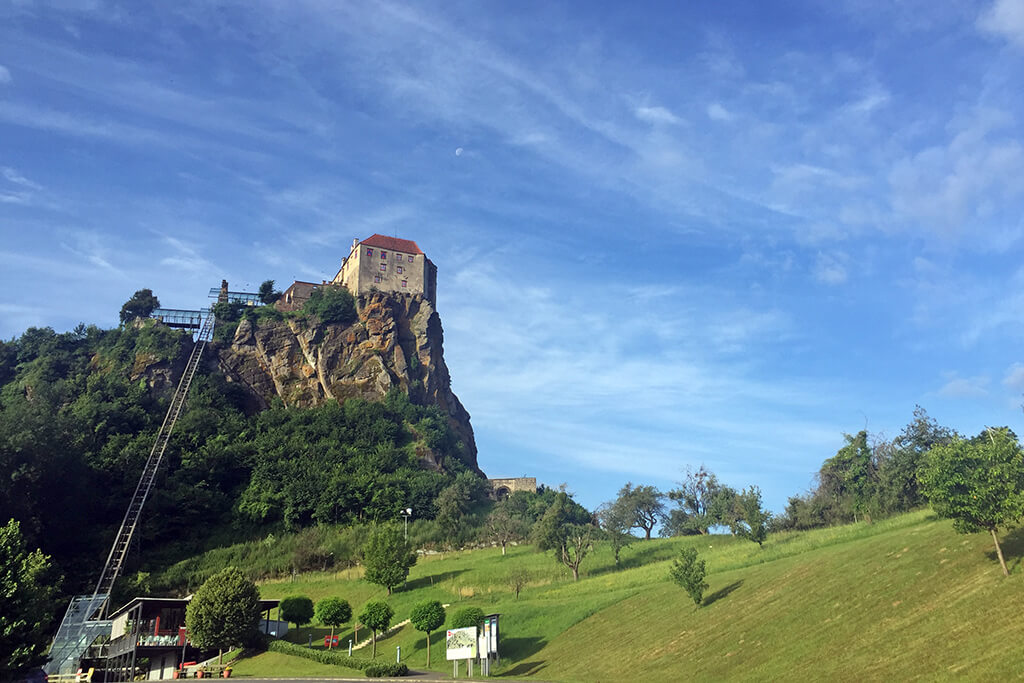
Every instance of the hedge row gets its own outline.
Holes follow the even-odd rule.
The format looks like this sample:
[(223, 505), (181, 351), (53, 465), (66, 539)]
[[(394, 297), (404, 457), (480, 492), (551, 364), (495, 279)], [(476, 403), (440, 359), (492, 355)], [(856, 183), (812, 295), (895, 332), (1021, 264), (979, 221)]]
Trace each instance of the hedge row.
[(409, 670), (405, 663), (383, 663), (368, 659), (357, 657), (351, 657), (344, 653), (328, 650), (312, 649), (285, 641), (279, 640), (273, 640), (268, 646), (268, 650), (305, 658), (329, 665), (336, 665), (363, 671), (367, 677), (394, 677), (407, 675)]

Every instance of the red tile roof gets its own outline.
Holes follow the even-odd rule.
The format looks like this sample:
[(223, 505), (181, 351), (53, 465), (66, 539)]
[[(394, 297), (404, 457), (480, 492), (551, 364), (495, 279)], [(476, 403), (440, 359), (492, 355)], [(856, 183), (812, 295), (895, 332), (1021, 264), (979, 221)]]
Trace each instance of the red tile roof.
[(362, 245), (377, 247), (382, 249), (395, 251), (412, 254), (421, 254), (423, 253), (414, 241), (391, 237), (378, 234), (374, 235), (362, 241)]

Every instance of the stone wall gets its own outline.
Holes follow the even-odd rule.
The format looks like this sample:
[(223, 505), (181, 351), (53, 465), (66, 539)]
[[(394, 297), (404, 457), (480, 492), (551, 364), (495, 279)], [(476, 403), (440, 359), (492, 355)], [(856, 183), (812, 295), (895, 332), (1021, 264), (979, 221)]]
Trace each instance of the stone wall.
[(537, 488), (536, 478), (532, 477), (523, 477), (519, 478), (511, 478), (487, 479), (492, 489), (492, 496), (498, 500), (503, 500), (513, 493), (519, 491), (523, 491), (536, 492)]

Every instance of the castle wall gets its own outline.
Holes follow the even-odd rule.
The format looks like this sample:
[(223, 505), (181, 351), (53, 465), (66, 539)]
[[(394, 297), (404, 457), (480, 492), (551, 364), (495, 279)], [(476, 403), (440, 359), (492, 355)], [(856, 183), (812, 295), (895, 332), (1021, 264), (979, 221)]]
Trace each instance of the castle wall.
[(490, 485), (492, 490), (492, 496), (498, 500), (503, 500), (516, 491), (521, 491), (536, 492), (537, 488), (536, 478), (531, 477), (488, 479)]

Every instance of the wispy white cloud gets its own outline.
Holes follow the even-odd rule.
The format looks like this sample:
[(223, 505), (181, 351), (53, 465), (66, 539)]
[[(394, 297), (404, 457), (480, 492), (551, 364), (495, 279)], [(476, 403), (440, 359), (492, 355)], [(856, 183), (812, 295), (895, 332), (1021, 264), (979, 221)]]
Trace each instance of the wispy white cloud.
[(14, 169), (9, 167), (2, 167), (0, 170), (0, 174), (8, 181), (16, 185), (33, 190), (41, 190), (42, 186), (30, 180)]
[(820, 252), (817, 255), (813, 273), (816, 280), (824, 284), (831, 285), (839, 285), (845, 283), (848, 278), (848, 271), (846, 266), (847, 256), (842, 252), (837, 251), (828, 253)]
[(715, 102), (708, 105), (707, 110), (708, 117), (712, 120), (722, 122), (730, 122), (736, 119), (736, 115), (717, 102)]
[(945, 398), (962, 399), (983, 397), (989, 395), (988, 387), (990, 383), (990, 378), (986, 376), (960, 377), (953, 373), (949, 373), (947, 382), (938, 390), (937, 395)]
[(655, 124), (671, 124), (676, 125), (682, 123), (681, 119), (665, 107), (657, 106), (652, 107), (642, 106), (635, 109), (635, 113), (638, 119)]
[(0, 85), (9, 84), (13, 81), (11, 74), (8, 68), (0, 64)]
[(1012, 364), (1007, 370), (1005, 375), (1002, 381), (1003, 385), (1010, 389), (1019, 391), (1024, 390), (1024, 363), (1017, 362)]
[(995, 0), (989, 7), (980, 14), (977, 21), (977, 27), (984, 32), (1000, 36), (1020, 48), (1024, 48), (1024, 4), (1017, 0)]

